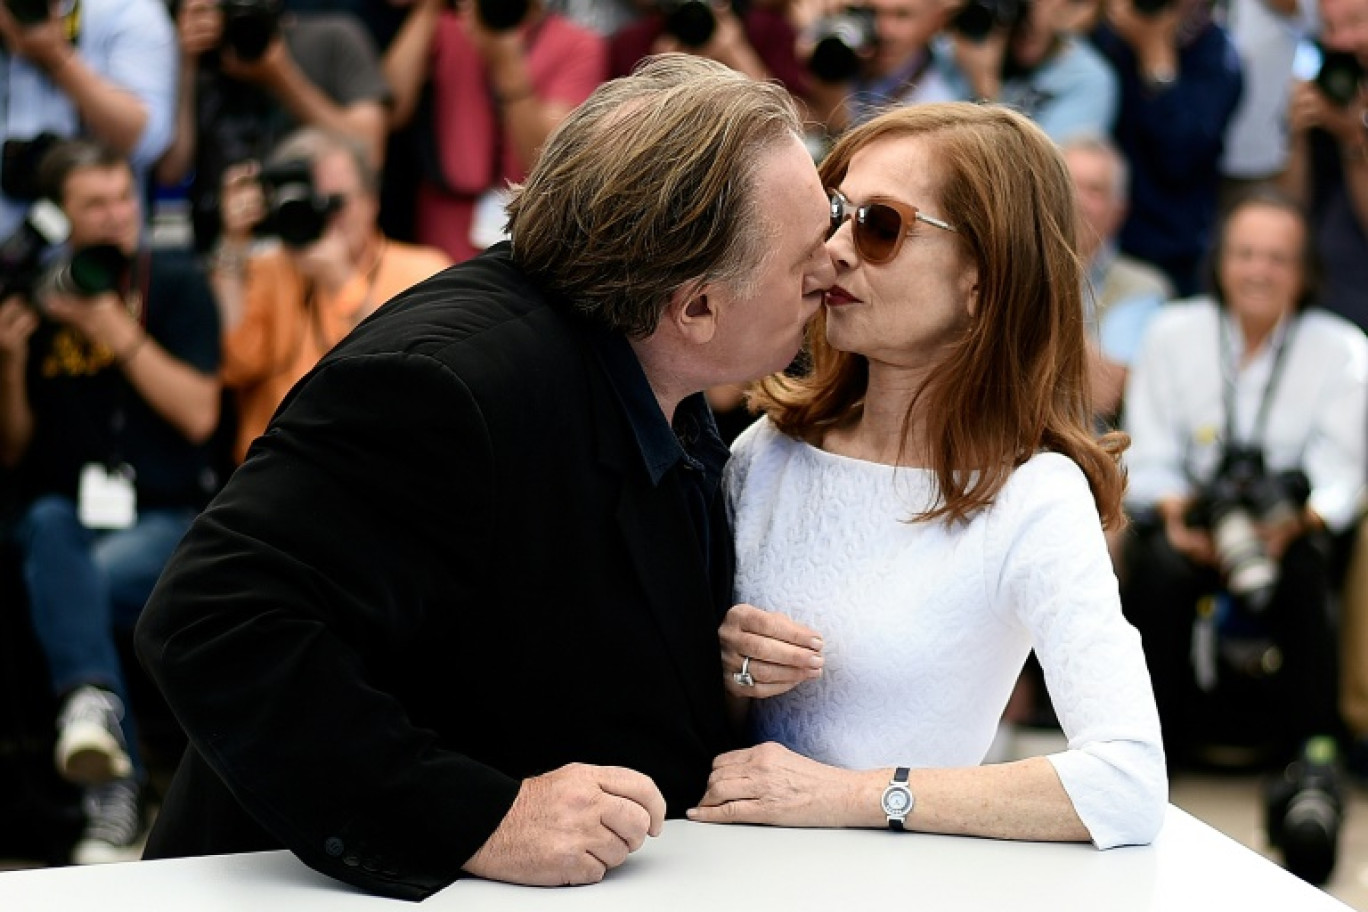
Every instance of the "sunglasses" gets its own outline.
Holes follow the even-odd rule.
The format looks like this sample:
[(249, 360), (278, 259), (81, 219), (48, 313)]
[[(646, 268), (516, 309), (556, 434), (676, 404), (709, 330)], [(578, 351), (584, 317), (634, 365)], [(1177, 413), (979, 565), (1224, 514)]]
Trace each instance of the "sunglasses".
[(955, 227), (944, 221), (924, 214), (915, 207), (893, 200), (879, 201), (856, 207), (838, 190), (830, 189), (828, 193), (830, 218), (828, 239), (835, 235), (847, 218), (852, 218), (854, 244), (862, 259), (871, 264), (878, 265), (889, 262), (897, 256), (906, 237), (910, 232), (916, 220), (946, 231), (957, 231)]

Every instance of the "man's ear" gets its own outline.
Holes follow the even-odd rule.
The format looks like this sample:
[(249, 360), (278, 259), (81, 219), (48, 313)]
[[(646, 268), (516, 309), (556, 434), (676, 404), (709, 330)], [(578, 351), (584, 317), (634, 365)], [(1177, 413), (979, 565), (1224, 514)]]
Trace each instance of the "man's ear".
[(685, 284), (672, 293), (665, 311), (664, 320), (672, 323), (681, 337), (696, 344), (707, 344), (716, 334), (719, 316), (717, 306), (716, 285), (696, 280)]

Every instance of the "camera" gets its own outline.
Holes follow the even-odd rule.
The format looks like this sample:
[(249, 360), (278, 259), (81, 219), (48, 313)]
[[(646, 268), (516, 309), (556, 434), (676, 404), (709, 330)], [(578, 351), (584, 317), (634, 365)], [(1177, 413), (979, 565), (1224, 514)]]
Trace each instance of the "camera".
[(1313, 884), (1324, 885), (1336, 865), (1339, 836), (1344, 812), (1343, 796), (1336, 768), (1337, 749), (1333, 737), (1319, 736), (1308, 740), (1299, 757), (1265, 787), (1266, 825), (1270, 844), (1282, 851), (1285, 868), (1291, 873)]
[(43, 299), (51, 293), (80, 298), (93, 297), (116, 289), (126, 274), (130, 260), (116, 244), (98, 244), (80, 248), (54, 263), (35, 284), (34, 300), (41, 307)]
[(29, 139), (7, 139), (0, 148), (0, 191), (14, 201), (31, 202), (43, 195), (38, 182), (39, 162), (60, 139), (55, 133), (43, 132)]
[(47, 21), (51, 16), (51, 12), (49, 0), (4, 0), (7, 9), (13, 17), (21, 26), (30, 27)]
[(259, 60), (278, 32), (281, 13), (281, 0), (220, 0), (223, 22), (221, 45), (232, 50), (235, 56), (246, 62)]
[(1335, 107), (1346, 107), (1356, 98), (1365, 76), (1365, 70), (1355, 54), (1348, 52), (1327, 50), (1319, 42), (1303, 41), (1297, 48), (1294, 60), (1294, 75), (1299, 79), (1312, 82)]
[(514, 29), (526, 18), (530, 8), (530, 0), (476, 0), (476, 9), (479, 20), (489, 30), (495, 32), (504, 32)]
[(343, 197), (336, 195), (320, 195), (314, 188), (311, 165), (308, 161), (297, 160), (264, 167), (259, 177), (267, 203), (267, 216), (255, 227), (258, 234), (277, 237), (289, 247), (304, 247), (322, 237), (331, 216), (343, 206)]
[(808, 68), (817, 79), (830, 83), (846, 82), (858, 75), (862, 60), (876, 45), (877, 37), (874, 9), (866, 7), (851, 7), (839, 13), (818, 20), (812, 29), (813, 49), (808, 61)]
[(1027, 5), (1021, 0), (969, 0), (950, 20), (947, 25), (950, 30), (973, 42), (982, 42), (996, 29), (1013, 29), (1024, 17)]
[(1303, 507), (1309, 495), (1309, 483), (1304, 473), (1298, 470), (1272, 474), (1266, 471), (1260, 450), (1244, 447), (1229, 447), (1224, 454), (1216, 476), (1202, 491), (1187, 518), (1189, 525), (1207, 528), (1211, 531), (1219, 566), (1225, 578), (1227, 590), (1253, 612), (1262, 612), (1270, 603), (1279, 578), (1279, 565), (1268, 556), (1256, 529), (1258, 523), (1274, 524), (1295, 516)]
[(1169, 8), (1174, 4), (1175, 0), (1132, 0), (1132, 7), (1137, 14), (1146, 17), (1152, 17)]
[(706, 0), (657, 0), (657, 5), (663, 17), (665, 33), (673, 37), (687, 47), (697, 48), (706, 45), (713, 35), (717, 24), (715, 15), (711, 6)]
[(31, 206), (24, 220), (12, 234), (0, 242), (0, 301), (16, 294), (32, 298), (33, 291), (42, 273), (42, 260), (49, 248), (65, 241), (70, 233), (69, 221), (57, 205), (46, 199), (40, 199)]

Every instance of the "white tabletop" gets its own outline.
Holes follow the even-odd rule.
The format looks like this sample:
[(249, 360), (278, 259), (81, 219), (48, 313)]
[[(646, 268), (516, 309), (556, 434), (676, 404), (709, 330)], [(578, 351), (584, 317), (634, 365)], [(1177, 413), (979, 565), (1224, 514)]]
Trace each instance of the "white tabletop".
[[(1267, 910), (1309, 912), (1349, 908), (1180, 810), (1170, 806), (1163, 831), (1154, 846), (1098, 851), (1089, 846), (1025, 843), (877, 831), (793, 830), (669, 821), (662, 836), (652, 840), (601, 884), (580, 888), (538, 889), (472, 880), (460, 881), (418, 906), (424, 910), (654, 912), (701, 909), (752, 912), (841, 911), (855, 909), (980, 910), (1024, 912), (1179, 910)], [(0, 910), (11, 912), (353, 912), (414, 909), (414, 904), (368, 896), (308, 869), (287, 852), (272, 852), (79, 868), (62, 868), (0, 873)]]

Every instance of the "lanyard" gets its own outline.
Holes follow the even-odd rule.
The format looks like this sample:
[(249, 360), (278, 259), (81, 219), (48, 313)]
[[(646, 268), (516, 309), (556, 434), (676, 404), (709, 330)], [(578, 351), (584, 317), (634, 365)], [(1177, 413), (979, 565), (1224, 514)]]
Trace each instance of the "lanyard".
[[(1252, 432), (1252, 438), (1247, 442), (1261, 449), (1274, 390), (1280, 379), (1285, 362), (1286, 351), (1291, 345), (1298, 318), (1295, 314), (1290, 318), (1282, 337), (1273, 350), (1273, 361), (1267, 382), (1262, 393)], [(1225, 437), (1227, 447), (1232, 446), (1236, 440), (1235, 427), (1236, 384), (1238, 375), (1238, 366), (1232, 363), (1233, 355), (1230, 344), (1228, 321), (1222, 313), (1219, 317), (1220, 353), (1223, 383), (1223, 403), (1225, 411)]]

